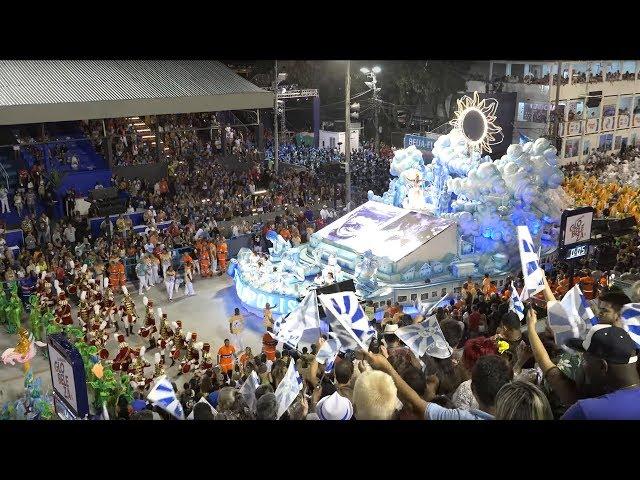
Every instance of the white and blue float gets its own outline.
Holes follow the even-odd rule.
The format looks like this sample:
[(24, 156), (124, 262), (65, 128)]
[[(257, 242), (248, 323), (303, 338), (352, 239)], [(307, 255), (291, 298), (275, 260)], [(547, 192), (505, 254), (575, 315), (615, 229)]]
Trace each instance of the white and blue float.
[(479, 281), (486, 272), (502, 287), (505, 277), (520, 267), (516, 237), (516, 225), (527, 225), (540, 250), (543, 261), (553, 255), (557, 246), (557, 231), (562, 212), (571, 204), (562, 187), (563, 175), (559, 168), (556, 150), (545, 137), (522, 145), (511, 145), (500, 159), (494, 160), (481, 152), (489, 152), (501, 130), (493, 124), (497, 103), (492, 100), (481, 100), (475, 95), (459, 100), (451, 132), (438, 138), (433, 149), (433, 161), (426, 166), (421, 153), (413, 146), (396, 151), (390, 165), (391, 180), (388, 190), (379, 196), (370, 191), (368, 201), (312, 235), (308, 243), (295, 248), (274, 231), (266, 236), (273, 244), (268, 259), (260, 258), (248, 249), (242, 249), (231, 269), (240, 299), (250, 308), (261, 309), (269, 302), (275, 314), (286, 314), (294, 308), (311, 288), (353, 278), (359, 298), (373, 301), (376, 306), (389, 299), (407, 306), (435, 302), (447, 293), (459, 291), (462, 282), (469, 276)]

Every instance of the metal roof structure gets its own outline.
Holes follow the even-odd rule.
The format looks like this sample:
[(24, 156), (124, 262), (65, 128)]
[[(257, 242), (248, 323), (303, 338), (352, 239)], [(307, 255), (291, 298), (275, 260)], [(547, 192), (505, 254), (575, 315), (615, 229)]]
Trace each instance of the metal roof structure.
[(147, 115), (204, 112), (265, 108), (273, 108), (273, 92), (259, 88), (217, 61), (199, 60), (0, 60), (0, 125), (108, 118), (116, 118), (135, 115)]

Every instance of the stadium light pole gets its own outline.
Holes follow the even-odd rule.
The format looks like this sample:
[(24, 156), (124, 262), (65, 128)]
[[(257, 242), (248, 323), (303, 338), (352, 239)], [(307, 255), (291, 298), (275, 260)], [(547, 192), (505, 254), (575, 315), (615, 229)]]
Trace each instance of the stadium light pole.
[(350, 96), (350, 60), (346, 60), (345, 85), (345, 143), (344, 141), (345, 149), (345, 172), (346, 176), (345, 181), (345, 194), (346, 210), (351, 211), (351, 183), (350, 160), (351, 147), (350, 144)]
[(274, 73), (275, 73), (274, 78), (274, 170), (277, 175), (278, 169), (278, 163), (279, 157), (278, 153), (279, 148), (278, 143), (278, 118), (277, 114), (278, 102), (278, 64), (277, 59), (275, 60)]
[(377, 79), (376, 75), (381, 72), (381, 67), (375, 66), (370, 69), (366, 67), (362, 67), (360, 71), (368, 76), (371, 80), (371, 82), (365, 82), (365, 84), (373, 90), (374, 114), (374, 122), (375, 134), (374, 139), (375, 151), (378, 152), (379, 150), (379, 118), (378, 114), (379, 108), (379, 103), (378, 94), (380, 89), (377, 85)]
[(278, 134), (278, 93), (279, 89), (278, 87), (280, 83), (287, 78), (287, 72), (278, 73), (278, 63), (275, 59), (274, 72), (274, 86), (273, 84), (274, 92), (274, 170), (276, 174), (278, 172), (279, 160), (279, 156), (278, 149), (279, 151)]

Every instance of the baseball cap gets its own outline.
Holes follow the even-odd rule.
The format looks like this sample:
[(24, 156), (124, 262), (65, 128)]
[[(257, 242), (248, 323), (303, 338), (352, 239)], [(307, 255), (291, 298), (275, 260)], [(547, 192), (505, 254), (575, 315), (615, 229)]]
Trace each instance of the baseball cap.
[(636, 363), (638, 359), (636, 345), (627, 332), (622, 328), (606, 324), (599, 324), (592, 327), (587, 334), (584, 340), (577, 338), (569, 339), (565, 344), (575, 350), (589, 353), (595, 356), (613, 364), (627, 364)]

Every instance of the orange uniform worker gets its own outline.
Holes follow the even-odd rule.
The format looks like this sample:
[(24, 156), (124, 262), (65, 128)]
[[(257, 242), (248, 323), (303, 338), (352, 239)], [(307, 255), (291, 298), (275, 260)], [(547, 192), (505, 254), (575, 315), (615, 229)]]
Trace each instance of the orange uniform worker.
[(276, 347), (278, 343), (276, 339), (271, 336), (272, 329), (269, 327), (264, 335), (262, 340), (263, 346), (262, 350), (264, 354), (265, 353), (268, 360), (275, 361), (276, 359)]
[(229, 339), (224, 339), (224, 345), (218, 350), (217, 361), (220, 367), (222, 373), (226, 381), (228, 379), (230, 380), (233, 372), (234, 364), (234, 360), (236, 357), (236, 352), (235, 348), (231, 345)]
[(241, 368), (241, 371), (244, 372), (246, 368), (247, 363), (253, 359), (253, 356), (252, 351), (250, 347), (246, 347), (244, 352), (242, 354), (239, 359), (239, 363)]
[(222, 274), (226, 271), (227, 265), (227, 259), (228, 249), (226, 241), (223, 238), (217, 247), (217, 258), (220, 274)]
[(583, 271), (582, 276), (579, 281), (579, 285), (586, 299), (591, 300), (595, 298), (595, 280), (591, 277), (587, 271)]
[(124, 266), (118, 257), (112, 257), (110, 261), (109, 269), (109, 284), (114, 288), (125, 285), (126, 283), (126, 279), (125, 270)]
[(211, 268), (210, 267), (211, 265), (209, 253), (206, 249), (202, 249), (200, 252), (199, 262), (200, 260), (200, 272), (202, 277), (207, 277), (212, 276)]

